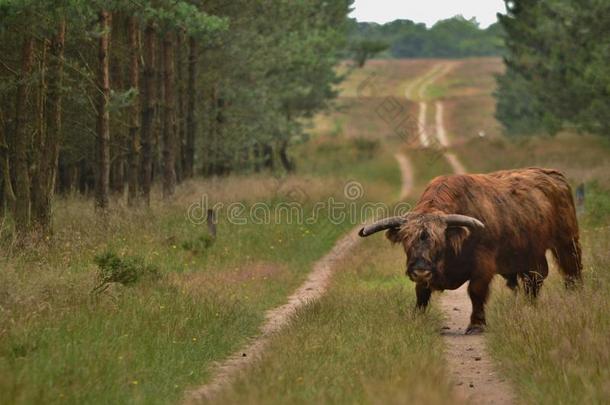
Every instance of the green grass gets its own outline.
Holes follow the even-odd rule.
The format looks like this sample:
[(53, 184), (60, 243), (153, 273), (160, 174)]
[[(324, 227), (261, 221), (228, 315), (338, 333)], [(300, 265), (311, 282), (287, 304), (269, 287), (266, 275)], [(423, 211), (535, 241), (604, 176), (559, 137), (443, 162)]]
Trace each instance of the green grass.
[(263, 360), (233, 385), (233, 389), (224, 396), (218, 399), (218, 403), (326, 403), (349, 404), (384, 403), (447, 403), (451, 398), (450, 385), (444, 372), (443, 346), (439, 331), (442, 319), (436, 310), (422, 315), (414, 312), (414, 286), (403, 275), (400, 266), (403, 254), (399, 249), (391, 249), (384, 237), (378, 236), (362, 243), (337, 271), (330, 291), (319, 301), (303, 308), (290, 326), (273, 338), (270, 347)]
[(520, 298), (516, 300), (504, 291), (490, 307), (489, 318), (494, 327), (488, 335), (493, 356), (501, 361), (504, 374), (510, 377), (523, 401), (532, 404), (602, 404), (610, 401), (610, 367), (610, 352), (607, 347), (610, 330), (610, 276), (608, 270), (610, 263), (610, 231), (606, 227), (601, 229), (588, 229), (584, 230), (585, 285), (580, 291), (566, 291), (559, 276), (554, 272), (546, 282), (537, 303), (533, 305)]
[(444, 98), (448, 93), (448, 88), (445, 86), (434, 83), (430, 83), (425, 91), (425, 95), (426, 99), (431, 100), (436, 100)]
[(259, 312), (248, 306), (246, 300), (214, 296), (199, 298), (183, 294), (177, 287), (163, 283), (123, 290), (112, 299), (104, 298), (104, 302), (90, 303), (82, 296), (77, 308), (66, 308), (63, 313), (51, 310), (52, 319), (41, 316), (35, 321), (23, 321), (2, 339), (0, 350), (0, 402), (5, 403), (164, 403), (179, 399), (184, 388), (206, 377), (206, 366), (209, 362), (226, 356), (244, 336), (254, 333), (261, 317)]

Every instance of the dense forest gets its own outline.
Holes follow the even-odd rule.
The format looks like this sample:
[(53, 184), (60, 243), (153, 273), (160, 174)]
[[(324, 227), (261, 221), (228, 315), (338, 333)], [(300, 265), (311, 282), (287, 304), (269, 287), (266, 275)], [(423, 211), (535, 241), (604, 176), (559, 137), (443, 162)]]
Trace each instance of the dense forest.
[(1, 212), (11, 212), (18, 232), (40, 231), (50, 233), (53, 195), (57, 192), (91, 195), (99, 209), (107, 209), (111, 195), (126, 196), (130, 205), (149, 204), (152, 184), (160, 181), (165, 199), (171, 197), (178, 183), (197, 174), (208, 176), (269, 169), (291, 171), (294, 167), (287, 148), (302, 135), (301, 120), (324, 108), (334, 95), (333, 86), (339, 79), (334, 69), (344, 45), (351, 0), (308, 0), (296, 2), (285, 0), (145, 0), (139, 1), (23, 0), (1, 0), (0, 5), (0, 198)]
[(497, 116), (510, 134), (520, 134), (544, 132), (554, 133), (562, 129), (568, 129), (605, 135), (610, 135), (610, 3), (606, 0), (506, 0), (507, 14), (498, 16), (506, 35), (507, 54), (505, 58), (506, 73), (499, 78)]
[(410, 20), (397, 20), (382, 25), (374, 23), (350, 21), (349, 39), (351, 48), (356, 57), (378, 53), (383, 57), (402, 58), (435, 57), (442, 58), (459, 58), (473, 56), (486, 56), (501, 55), (503, 48), (502, 30), (500, 26), (496, 23), (485, 29), (481, 28), (475, 19), (466, 19), (460, 16), (449, 19), (441, 20), (428, 29), (424, 23), (416, 23)]

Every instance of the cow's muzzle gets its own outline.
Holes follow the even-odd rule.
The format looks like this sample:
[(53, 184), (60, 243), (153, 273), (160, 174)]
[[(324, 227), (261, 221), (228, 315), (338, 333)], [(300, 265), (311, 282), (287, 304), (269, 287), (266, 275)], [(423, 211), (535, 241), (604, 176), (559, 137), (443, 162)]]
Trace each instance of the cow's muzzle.
[(407, 276), (413, 281), (417, 283), (425, 283), (429, 282), (432, 278), (433, 274), (431, 270), (419, 269), (413, 269), (415, 270), (411, 270), (407, 271)]

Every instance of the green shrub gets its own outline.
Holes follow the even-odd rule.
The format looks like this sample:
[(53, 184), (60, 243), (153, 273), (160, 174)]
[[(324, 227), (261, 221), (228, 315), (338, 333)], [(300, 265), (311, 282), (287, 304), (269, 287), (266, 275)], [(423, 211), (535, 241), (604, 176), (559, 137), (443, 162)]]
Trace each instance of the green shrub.
[(136, 256), (129, 256), (121, 257), (110, 250), (96, 256), (94, 260), (98, 267), (98, 284), (93, 290), (93, 292), (102, 291), (111, 283), (119, 283), (126, 286), (135, 284), (137, 282), (144, 279), (153, 280), (158, 279), (160, 275), (159, 269), (155, 266), (146, 263), (143, 258)]

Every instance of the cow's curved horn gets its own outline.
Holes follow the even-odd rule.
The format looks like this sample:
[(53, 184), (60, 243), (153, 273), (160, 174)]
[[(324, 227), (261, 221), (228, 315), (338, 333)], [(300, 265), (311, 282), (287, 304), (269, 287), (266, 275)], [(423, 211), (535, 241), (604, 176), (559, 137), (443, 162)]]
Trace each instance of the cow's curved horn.
[(479, 220), (475, 218), (468, 216), (456, 214), (452, 214), (444, 216), (444, 220), (448, 226), (464, 226), (470, 228), (475, 228), (484, 229), (485, 225)]
[(400, 226), (407, 221), (407, 217), (401, 216), (392, 217), (383, 219), (372, 224), (364, 227), (358, 233), (360, 237), (366, 237), (383, 230)]

